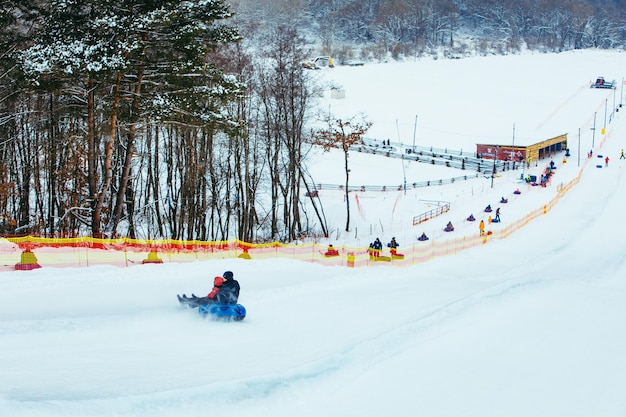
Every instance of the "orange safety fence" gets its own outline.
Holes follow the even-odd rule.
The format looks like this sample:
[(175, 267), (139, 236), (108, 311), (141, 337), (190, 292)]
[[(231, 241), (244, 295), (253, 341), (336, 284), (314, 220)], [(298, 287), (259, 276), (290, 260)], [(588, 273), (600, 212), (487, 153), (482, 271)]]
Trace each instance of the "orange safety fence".
[(254, 244), (235, 239), (226, 241), (185, 241), (169, 239), (154, 240), (122, 239), (103, 239), (87, 237), (72, 238), (8, 237), (0, 240), (0, 270), (33, 269), (41, 266), (60, 267), (87, 267), (97, 265), (111, 265), (123, 267), (147, 263), (182, 262), (236, 258), (251, 259), (264, 259), (287, 258), (329, 265), (356, 267), (369, 267), (383, 264), (401, 267), (425, 262), (438, 257), (452, 255), (468, 249), (484, 245), (494, 239), (504, 239), (551, 209), (581, 179), (582, 168), (578, 175), (567, 184), (558, 186), (556, 195), (547, 203), (517, 220), (487, 236), (477, 234), (450, 239), (418, 242), (396, 254), (377, 253), (375, 257), (367, 247), (336, 246), (329, 252), (327, 246), (316, 243), (288, 244), (277, 242)]

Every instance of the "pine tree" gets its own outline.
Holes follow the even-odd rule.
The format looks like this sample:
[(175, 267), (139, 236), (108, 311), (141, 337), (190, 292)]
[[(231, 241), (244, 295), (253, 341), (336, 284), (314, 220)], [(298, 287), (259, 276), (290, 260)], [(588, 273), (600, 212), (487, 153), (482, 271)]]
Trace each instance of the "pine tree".
[(86, 144), (88, 167), (87, 171), (91, 219), (91, 231), (94, 236), (99, 236), (105, 223), (105, 231), (114, 235), (128, 198), (133, 158), (136, 142), (145, 132), (145, 127), (152, 123), (182, 123), (198, 129), (227, 130), (239, 123), (228, 118), (222, 108), (242, 93), (244, 87), (211, 63), (207, 58), (222, 46), (239, 40), (238, 30), (222, 22), (231, 16), (228, 6), (221, 0), (183, 1), (115, 0), (51, 0), (44, 10), (31, 46), (20, 53), (21, 69), (33, 87), (63, 96), (68, 104), (79, 107), (83, 117), (77, 118), (72, 135), (80, 135)]

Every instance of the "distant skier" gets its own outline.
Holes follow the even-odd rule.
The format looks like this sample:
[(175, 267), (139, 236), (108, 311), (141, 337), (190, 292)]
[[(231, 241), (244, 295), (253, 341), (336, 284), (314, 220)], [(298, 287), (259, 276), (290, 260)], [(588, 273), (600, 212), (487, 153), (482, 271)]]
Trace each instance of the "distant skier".
[(608, 167), (609, 159), (609, 158), (607, 155), (605, 158), (605, 167)]
[(329, 244), (327, 250), (324, 254), (324, 255), (328, 257), (333, 256), (338, 256), (339, 254), (338, 250), (334, 248), (335, 247), (331, 244)]
[(379, 238), (376, 238), (372, 245), (371, 244), (372, 252), (372, 256), (377, 257), (379, 257), (382, 250), (382, 243)]
[(626, 159), (624, 152), (624, 149), (622, 149), (621, 152), (619, 160), (620, 159)]
[(396, 255), (397, 253), (397, 249), (399, 246), (399, 245), (396, 240), (395, 237), (392, 237), (391, 241), (386, 245), (390, 248), (390, 251), (391, 255)]
[(376, 240), (374, 242), (374, 256), (380, 256), (380, 253), (383, 249), (383, 244), (378, 237)]

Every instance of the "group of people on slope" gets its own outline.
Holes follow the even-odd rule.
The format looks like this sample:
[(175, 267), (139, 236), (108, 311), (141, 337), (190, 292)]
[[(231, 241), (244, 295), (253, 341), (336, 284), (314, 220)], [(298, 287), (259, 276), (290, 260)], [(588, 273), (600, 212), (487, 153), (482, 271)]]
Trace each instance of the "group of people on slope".
[[(376, 238), (374, 242), (370, 243), (368, 251), (372, 257), (379, 257), (382, 251), (383, 247), (382, 243), (379, 238)], [(397, 248), (400, 246), (397, 242), (395, 237), (392, 237), (391, 241), (387, 245), (390, 249), (390, 253), (393, 255), (397, 253)]]

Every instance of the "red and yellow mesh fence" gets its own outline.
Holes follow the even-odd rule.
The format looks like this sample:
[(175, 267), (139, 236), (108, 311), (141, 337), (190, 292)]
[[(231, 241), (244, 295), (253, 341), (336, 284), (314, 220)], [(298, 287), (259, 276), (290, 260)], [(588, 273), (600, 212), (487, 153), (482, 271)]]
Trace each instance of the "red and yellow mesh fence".
[(483, 236), (478, 234), (443, 240), (427, 240), (402, 249), (401, 253), (376, 253), (365, 247), (336, 246), (332, 249), (318, 243), (286, 244), (277, 242), (256, 244), (236, 240), (220, 241), (189, 241), (173, 240), (101, 239), (88, 237), (72, 238), (45, 238), (30, 236), (0, 239), (0, 270), (33, 269), (40, 267), (87, 267), (97, 265), (112, 265), (124, 267), (135, 265), (169, 262), (183, 262), (234, 258), (259, 259), (286, 258), (329, 265), (353, 267), (364, 267), (385, 264), (401, 267), (425, 262), (438, 257), (452, 255), (465, 250), (487, 244), (490, 240), (506, 238), (535, 219), (547, 213), (581, 178), (582, 171), (568, 184), (558, 186), (556, 196), (545, 205), (489, 235)]
[(97, 265), (129, 266), (138, 264), (170, 262), (183, 262), (234, 258), (259, 259), (285, 258), (331, 265), (359, 267), (390, 263), (396, 266), (405, 266), (428, 261), (436, 257), (451, 255), (472, 247), (486, 243), (486, 239), (476, 235), (441, 241), (428, 241), (408, 247), (400, 253), (394, 254), (372, 251), (365, 247), (357, 248), (346, 246), (337, 246), (329, 252), (327, 246), (315, 243), (297, 244), (268, 243), (264, 244), (255, 244), (234, 240), (215, 242), (155, 240), (146, 241), (127, 239), (94, 239), (89, 237), (66, 239), (50, 239), (30, 236), (0, 240), (0, 263), (4, 269), (20, 265), (19, 269), (34, 269), (35, 265), (57, 267), (87, 267)]

